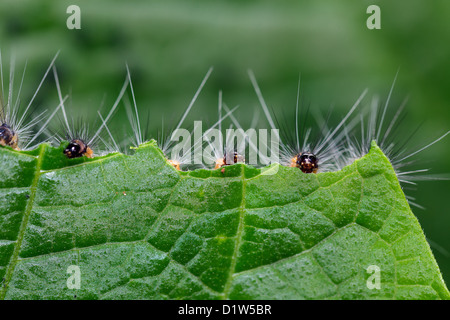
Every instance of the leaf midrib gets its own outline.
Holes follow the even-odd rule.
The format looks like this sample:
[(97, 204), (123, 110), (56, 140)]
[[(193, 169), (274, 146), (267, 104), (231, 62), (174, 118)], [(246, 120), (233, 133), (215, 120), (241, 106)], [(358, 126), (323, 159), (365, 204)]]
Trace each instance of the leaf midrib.
[(12, 257), (11, 258), (5, 275), (5, 279), (4, 286), (0, 292), (0, 300), (4, 300), (12, 276), (17, 262), (23, 239), (24, 234), (27, 227), (30, 214), (32, 210), (37, 188), (37, 186), (41, 173), (42, 162), (47, 146), (43, 144), (39, 153), (35, 159), (37, 159), (36, 167), (34, 173), (33, 181), (29, 188), (30, 188), (30, 195), (24, 214), (17, 238)]
[(241, 166), (242, 191), (242, 196), (241, 203), (239, 207), (239, 223), (236, 235), (235, 249), (232, 256), (231, 260), (230, 271), (226, 282), (224, 288), (222, 299), (226, 300), (229, 299), (229, 295), (236, 268), (237, 261), (237, 257), (242, 239), (243, 230), (244, 226), (245, 202), (245, 190), (246, 182), (244, 170), (244, 166)]

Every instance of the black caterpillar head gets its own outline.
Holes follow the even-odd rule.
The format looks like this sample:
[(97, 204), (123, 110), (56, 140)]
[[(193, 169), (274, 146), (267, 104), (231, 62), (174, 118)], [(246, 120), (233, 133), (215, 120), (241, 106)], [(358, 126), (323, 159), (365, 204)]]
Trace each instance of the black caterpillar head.
[(92, 150), (83, 140), (79, 139), (72, 139), (69, 144), (63, 152), (69, 158), (77, 158), (83, 156), (87, 156), (85, 157), (92, 158), (93, 156), (93, 152)]
[(4, 123), (0, 126), (0, 145), (5, 146), (9, 146), (13, 148), (14, 149), (18, 149), (18, 136), (15, 132), (8, 124)]
[(302, 172), (307, 173), (316, 173), (318, 169), (318, 159), (316, 155), (312, 153), (308, 152), (303, 152), (305, 153), (300, 153), (293, 158), (293, 160), (294, 166), (299, 168)]
[(215, 170), (216, 169), (221, 168), (221, 167), (234, 164), (240, 162), (245, 162), (245, 158), (236, 151), (234, 151), (233, 154), (233, 160), (231, 161), (227, 161), (227, 155), (225, 151), (224, 156), (224, 157), (220, 159), (216, 160)]

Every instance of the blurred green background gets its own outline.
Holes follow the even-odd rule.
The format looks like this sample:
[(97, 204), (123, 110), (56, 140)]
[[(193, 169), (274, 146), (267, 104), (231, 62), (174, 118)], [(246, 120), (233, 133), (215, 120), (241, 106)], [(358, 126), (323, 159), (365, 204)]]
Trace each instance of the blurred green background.
[[(240, 0), (217, 2), (203, 0), (191, 1), (31, 1), (3, 0), (0, 4), (0, 44), (4, 65), (8, 63), (10, 54), (15, 53), (18, 73), (28, 59), (28, 65), (22, 96), (24, 101), (28, 100), (53, 56), (60, 49), (57, 65), (64, 94), (71, 93), (67, 107), (72, 114), (93, 122), (97, 116), (96, 112), (103, 101), (104, 115), (117, 96), (125, 77), (125, 63), (129, 63), (138, 105), (143, 115), (150, 111), (149, 137), (156, 137), (163, 118), (169, 123), (174, 123), (185, 109), (209, 67), (214, 65), (214, 71), (189, 116), (188, 123), (200, 119), (212, 123), (217, 117), (217, 98), (219, 90), (223, 90), (224, 101), (230, 106), (240, 105), (237, 115), (244, 127), (250, 124), (259, 105), (247, 74), (247, 69), (253, 69), (268, 105), (276, 109), (283, 108), (288, 116), (294, 114), (298, 76), (301, 72), (303, 97), (315, 108), (335, 107), (335, 115), (342, 117), (365, 88), (369, 88), (368, 104), (372, 95), (379, 94), (382, 101), (386, 99), (396, 72), (400, 70), (391, 102), (394, 110), (409, 95), (405, 128), (411, 131), (422, 124), (411, 145), (417, 149), (450, 129), (450, 21), (450, 1), (401, 1), (246, 1)], [(419, 182), (418, 191), (407, 190), (425, 210), (413, 208), (427, 236), (432, 242), (432, 248), (447, 284), (450, 285), (450, 217), (447, 201), (450, 191), (450, 181)], [(432, 168), (432, 173), (450, 173), (450, 136), (420, 155), (418, 168)], [(57, 104), (56, 88), (51, 82), (44, 86), (37, 99), (40, 108), (53, 109)], [(381, 7), (381, 30), (368, 30), (366, 26), (366, 9), (372, 3)], [(67, 6), (75, 4), (81, 8), (81, 30), (67, 30)], [(120, 136), (127, 123), (123, 107), (112, 120), (110, 126)], [(261, 112), (259, 125), (266, 126)]]

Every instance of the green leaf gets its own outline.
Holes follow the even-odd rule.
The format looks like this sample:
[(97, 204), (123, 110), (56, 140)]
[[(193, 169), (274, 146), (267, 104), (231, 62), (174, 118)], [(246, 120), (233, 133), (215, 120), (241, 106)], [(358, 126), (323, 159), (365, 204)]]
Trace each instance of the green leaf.
[[(450, 295), (420, 226), (410, 209), (391, 165), (378, 147), (374, 143), (369, 154), (339, 172), (305, 174), (295, 168), (280, 167), (275, 175), (262, 175), (260, 170), (239, 163), (222, 170), (198, 170), (190, 172), (178, 172), (169, 164), (155, 142), (151, 141), (135, 150), (135, 155), (114, 154), (92, 159), (66, 159), (62, 152), (63, 146), (57, 149), (43, 143), (34, 151), (18, 152), (8, 148), (0, 148), (0, 278), (3, 278), (0, 298), (11, 299), (316, 299), (449, 299)], [(68, 272), (69, 266), (78, 266), (80, 273), (80, 289), (69, 289), (67, 285), (74, 274)], [(370, 272), (371, 265), (379, 269), (379, 278)], [(379, 289), (367, 285), (376, 283), (380, 281)]]

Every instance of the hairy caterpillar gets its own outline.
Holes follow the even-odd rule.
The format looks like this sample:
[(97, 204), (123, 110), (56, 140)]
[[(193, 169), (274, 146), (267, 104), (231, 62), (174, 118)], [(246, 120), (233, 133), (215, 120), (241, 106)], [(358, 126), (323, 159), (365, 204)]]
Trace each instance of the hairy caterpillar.
[(65, 108), (58, 76), (55, 65), (53, 68), (53, 72), (63, 117), (64, 134), (62, 135), (57, 132), (54, 132), (53, 137), (56, 142), (60, 144), (62, 142), (67, 140), (69, 143), (63, 152), (69, 159), (81, 157), (94, 158), (94, 150), (101, 139), (100, 135), (102, 131), (107, 125), (108, 120), (109, 120), (119, 104), (128, 85), (128, 79), (127, 77), (118, 96), (106, 117), (104, 120), (99, 111), (98, 112), (101, 119), (102, 123), (93, 135), (91, 134), (88, 125), (80, 120), (76, 124), (73, 119), (73, 117), (70, 125)]
[[(367, 92), (367, 89), (363, 92), (341, 121), (333, 128), (328, 128), (327, 121), (323, 121), (315, 127), (323, 127), (319, 132), (306, 125), (309, 111), (303, 112), (299, 112), (300, 80), (298, 84), (295, 114), (295, 130), (288, 129), (285, 125), (281, 125), (276, 116), (272, 116), (266, 103), (252, 71), (249, 71), (249, 76), (268, 123), (272, 129), (281, 129), (280, 140), (280, 164), (285, 166), (296, 167), (305, 173), (313, 173), (339, 170), (341, 168), (340, 163), (340, 159), (345, 152), (343, 141), (345, 127), (348, 131), (349, 126), (346, 122), (360, 104)], [(295, 131), (295, 134), (291, 133)]]
[[(219, 117), (219, 120), (205, 131), (201, 136), (201, 140), (196, 142), (181, 153), (175, 150), (175, 142), (178, 141), (177, 130), (184, 130), (181, 127), (206, 83), (214, 68), (210, 68), (206, 74), (188, 106), (173, 130), (165, 137), (163, 130), (158, 141), (160, 148), (166, 156), (168, 162), (178, 170), (180, 170), (193, 167), (192, 156), (196, 149), (196, 147), (203, 143), (203, 138), (205, 138), (211, 130), (218, 126), (220, 127), (222, 121), (232, 113), (236, 108), (229, 112), (223, 117)], [(145, 127), (146, 129), (144, 134), (141, 127), (141, 123), (130, 73), (128, 66), (127, 67), (127, 77), (129, 81), (133, 105), (127, 101), (124, 102), (129, 122), (133, 132), (133, 138), (132, 140), (135, 147), (137, 147), (148, 140), (147, 136), (148, 128), (148, 122)], [(116, 140), (112, 137), (111, 135), (111, 140)]]
[[(46, 128), (49, 123), (60, 107), (57, 107), (50, 116), (46, 117), (47, 109), (30, 119), (34, 107), (33, 103), (57, 57), (58, 53), (53, 58), (32, 97), (24, 109), (20, 107), (20, 97), (27, 67), (26, 62), (23, 70), (17, 95), (14, 98), (15, 66), (15, 60), (12, 56), (9, 71), (9, 78), (8, 93), (5, 94), (3, 66), (1, 52), (0, 50), (0, 75), (1, 81), (0, 104), (0, 146), (8, 146), (16, 150), (27, 150), (36, 147), (32, 144), (37, 139)], [(34, 131), (38, 124), (40, 128), (35, 133)]]
[[(237, 108), (238, 106), (231, 110), (226, 108), (227, 113), (225, 117), (222, 117), (223, 101), (223, 96), (222, 91), (219, 91), (218, 100), (218, 129), (214, 132), (210, 130), (204, 134), (205, 146), (205, 152), (203, 152), (203, 160), (205, 168), (210, 168), (214, 164), (214, 169), (218, 169), (230, 165), (237, 163), (245, 163), (245, 157), (244, 152), (246, 141), (244, 140), (236, 143), (239, 145), (236, 145), (232, 136), (231, 135), (232, 130), (226, 130), (225, 139), (225, 145), (223, 141), (222, 123), (225, 118), (229, 116), (235, 123), (233, 113)], [(233, 129), (232, 125), (229, 129)], [(215, 127), (214, 125), (211, 129)]]
[[(443, 177), (438, 177), (426, 174), (429, 170), (428, 168), (417, 168), (417, 164), (421, 161), (413, 158), (450, 134), (450, 130), (420, 147), (411, 146), (418, 133), (418, 128), (412, 130), (403, 141), (398, 136), (398, 130), (403, 129), (401, 125), (404, 118), (404, 109), (409, 99), (405, 99), (394, 113), (390, 112), (390, 101), (397, 77), (396, 75), (392, 84), (384, 106), (382, 108), (377, 97), (373, 97), (368, 111), (362, 113), (354, 121), (359, 122), (359, 129), (349, 130), (345, 130), (345, 148), (346, 154), (342, 165), (347, 165), (366, 154), (369, 150), (371, 141), (376, 141), (378, 145), (390, 161), (403, 188), (407, 185), (416, 185), (416, 181), (427, 180), (446, 179)], [(424, 208), (414, 202), (414, 198), (406, 194), (409, 203), (420, 208)], [(387, 118), (392, 118), (389, 122)]]

